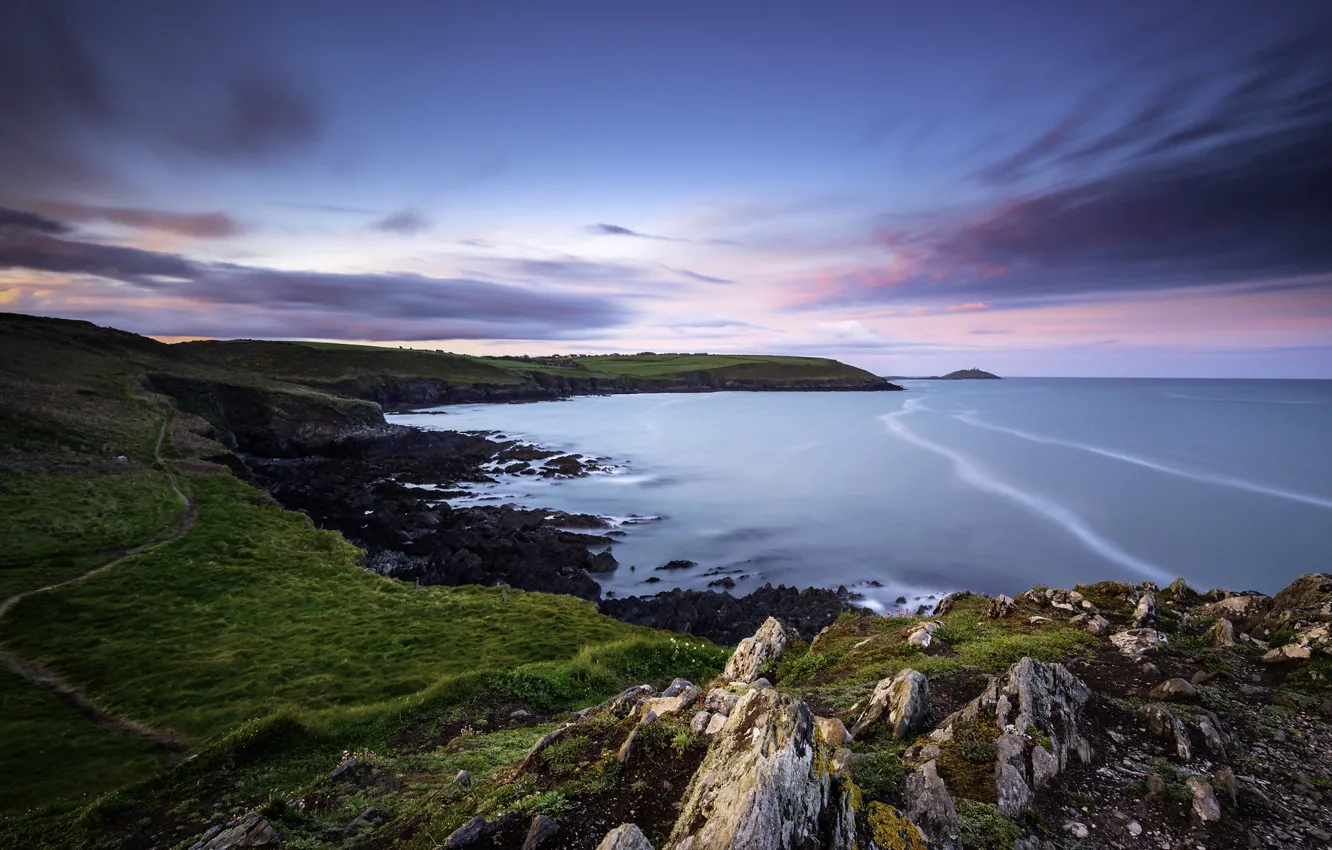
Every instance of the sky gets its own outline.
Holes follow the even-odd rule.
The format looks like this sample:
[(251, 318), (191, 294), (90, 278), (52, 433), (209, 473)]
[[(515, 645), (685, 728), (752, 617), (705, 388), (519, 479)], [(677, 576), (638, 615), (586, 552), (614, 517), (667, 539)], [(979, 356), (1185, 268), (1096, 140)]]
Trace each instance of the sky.
[(1096, 3), (979, 0), (719, 3), (451, 2), (81, 2), (12, 0), (0, 6), (0, 310), (89, 320), (171, 340), (185, 338), (321, 339), (402, 345), (471, 353), (734, 352), (827, 355), (887, 375), (926, 375), (975, 366), (1006, 375), (1332, 378), (1332, 2), (1217, 0)]

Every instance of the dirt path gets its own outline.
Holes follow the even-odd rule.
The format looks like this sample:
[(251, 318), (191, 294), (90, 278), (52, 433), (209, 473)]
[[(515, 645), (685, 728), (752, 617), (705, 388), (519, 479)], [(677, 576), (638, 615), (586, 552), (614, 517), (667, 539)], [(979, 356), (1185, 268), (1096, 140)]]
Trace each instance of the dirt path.
[[(81, 690), (36, 662), (25, 660), (8, 652), (0, 651), (0, 662), (17, 674), (53, 694), (63, 703), (78, 711), (98, 726), (144, 738), (164, 747), (171, 753), (171, 763), (176, 763), (188, 752), (188, 741), (172, 733), (156, 729), (107, 712), (90, 702)], [(176, 529), (166, 538), (150, 541), (120, 552), (107, 562), (85, 573), (0, 600), (0, 620), (16, 604), (27, 597), (74, 583), (111, 568), (138, 554), (170, 543), (182, 537), (192, 525), (196, 517), (196, 507), (181, 489), (176, 478), (160, 455), (170, 424), (170, 414), (165, 414), (154, 448), (155, 463), (165, 474), (170, 486), (182, 505)]]

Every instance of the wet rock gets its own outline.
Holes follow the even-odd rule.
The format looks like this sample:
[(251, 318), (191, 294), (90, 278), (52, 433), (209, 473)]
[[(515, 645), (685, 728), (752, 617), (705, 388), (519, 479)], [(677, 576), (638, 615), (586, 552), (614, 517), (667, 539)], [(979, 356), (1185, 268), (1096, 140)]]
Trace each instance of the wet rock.
[(853, 726), (853, 734), (860, 735), (867, 727), (885, 717), (893, 730), (894, 737), (898, 739), (906, 738), (920, 729), (928, 718), (930, 709), (928, 680), (921, 672), (911, 669), (905, 669), (892, 677), (881, 680), (877, 685), (870, 699), (869, 704)]
[(1115, 633), (1110, 636), (1111, 643), (1125, 655), (1131, 658), (1140, 658), (1146, 654), (1157, 649), (1159, 645), (1166, 642), (1166, 636), (1156, 630), (1148, 628), (1134, 628)]
[(1196, 699), (1197, 693), (1193, 685), (1185, 679), (1176, 677), (1165, 680), (1154, 687), (1149, 694), (1149, 698), (1153, 700), (1170, 701), (1182, 701)]
[(988, 605), (984, 616), (987, 619), (995, 620), (1004, 618), (1013, 613), (1016, 608), (1014, 601), (1011, 597), (1000, 594), (992, 599)]
[(686, 791), (668, 845), (676, 850), (705, 850), (728, 847), (815, 847), (821, 843), (820, 820), (826, 817), (841, 824), (849, 795), (842, 791), (830, 772), (818, 768), (833, 750), (816, 737), (814, 717), (805, 703), (771, 689), (758, 689), (747, 692), (736, 705), (732, 715), (714, 739)]
[(619, 564), (609, 549), (600, 553), (590, 557), (585, 568), (590, 572), (608, 572), (617, 569)]
[(1149, 731), (1157, 737), (1163, 739), (1172, 745), (1180, 761), (1187, 762), (1192, 756), (1190, 740), (1187, 730), (1177, 716), (1165, 706), (1159, 703), (1151, 703), (1140, 709), (1139, 714)]
[(777, 661), (791, 638), (785, 626), (775, 618), (769, 617), (754, 635), (741, 641), (727, 663), (722, 675), (727, 681), (753, 682), (763, 664)]
[(256, 812), (251, 812), (226, 824), (213, 827), (191, 846), (190, 850), (232, 850), (232, 848), (276, 848), (281, 846), (280, 834), (271, 827), (266, 819)]
[(850, 605), (849, 597), (832, 590), (814, 588), (774, 587), (768, 584), (744, 596), (737, 597), (725, 592), (675, 589), (653, 595), (602, 600), (600, 611), (624, 622), (703, 637), (722, 645), (733, 645), (754, 634), (768, 617), (774, 617), (793, 629), (805, 634), (816, 634), (846, 611), (865, 611)]
[(1212, 823), (1221, 820), (1221, 808), (1211, 784), (1203, 778), (1198, 776), (1192, 776), (1187, 779), (1187, 784), (1193, 796), (1192, 809), (1193, 817), (1202, 824)]
[(652, 845), (636, 824), (622, 824), (609, 832), (598, 846), (596, 850), (653, 850)]
[(1229, 619), (1223, 617), (1217, 619), (1205, 634), (1204, 639), (1210, 645), (1216, 647), (1231, 647), (1235, 645), (1235, 634), (1234, 627)]
[(962, 850), (959, 838), (959, 821), (953, 800), (937, 770), (937, 763), (931, 759), (907, 778), (905, 793), (908, 818), (914, 823), (930, 838), (932, 846), (946, 850)]

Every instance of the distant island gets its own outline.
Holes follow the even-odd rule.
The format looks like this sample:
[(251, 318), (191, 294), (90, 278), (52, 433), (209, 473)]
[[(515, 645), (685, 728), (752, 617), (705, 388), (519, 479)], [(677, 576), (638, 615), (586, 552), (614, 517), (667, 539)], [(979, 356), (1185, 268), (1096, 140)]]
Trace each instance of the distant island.
[(999, 380), (1000, 376), (975, 368), (954, 371), (942, 376), (917, 377), (905, 376), (885, 376), (886, 380), (959, 380), (990, 379)]

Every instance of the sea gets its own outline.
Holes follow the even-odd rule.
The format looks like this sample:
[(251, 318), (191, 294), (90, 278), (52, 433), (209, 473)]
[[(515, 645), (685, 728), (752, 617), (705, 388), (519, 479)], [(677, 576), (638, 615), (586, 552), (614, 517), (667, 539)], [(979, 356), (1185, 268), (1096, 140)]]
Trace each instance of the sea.
[[(394, 422), (427, 428), (491, 432), (599, 460), (605, 471), (572, 480), (499, 474), (451, 504), (511, 504), (606, 516), (622, 534), (612, 548), (620, 568), (595, 576), (605, 592), (624, 597), (677, 587), (722, 589), (740, 595), (766, 583), (848, 589), (876, 611), (901, 610), (954, 590), (1015, 594), (1036, 585), (1059, 586), (1102, 580), (1169, 582), (1180, 575), (1196, 588), (1254, 589), (1272, 594), (1302, 573), (1332, 571), (1332, 381), (1108, 379), (1006, 379), (971, 381), (905, 381), (905, 392), (737, 392), (619, 395), (534, 403), (453, 406), (391, 417)], [(662, 571), (663, 564), (684, 560), (695, 565)]]

